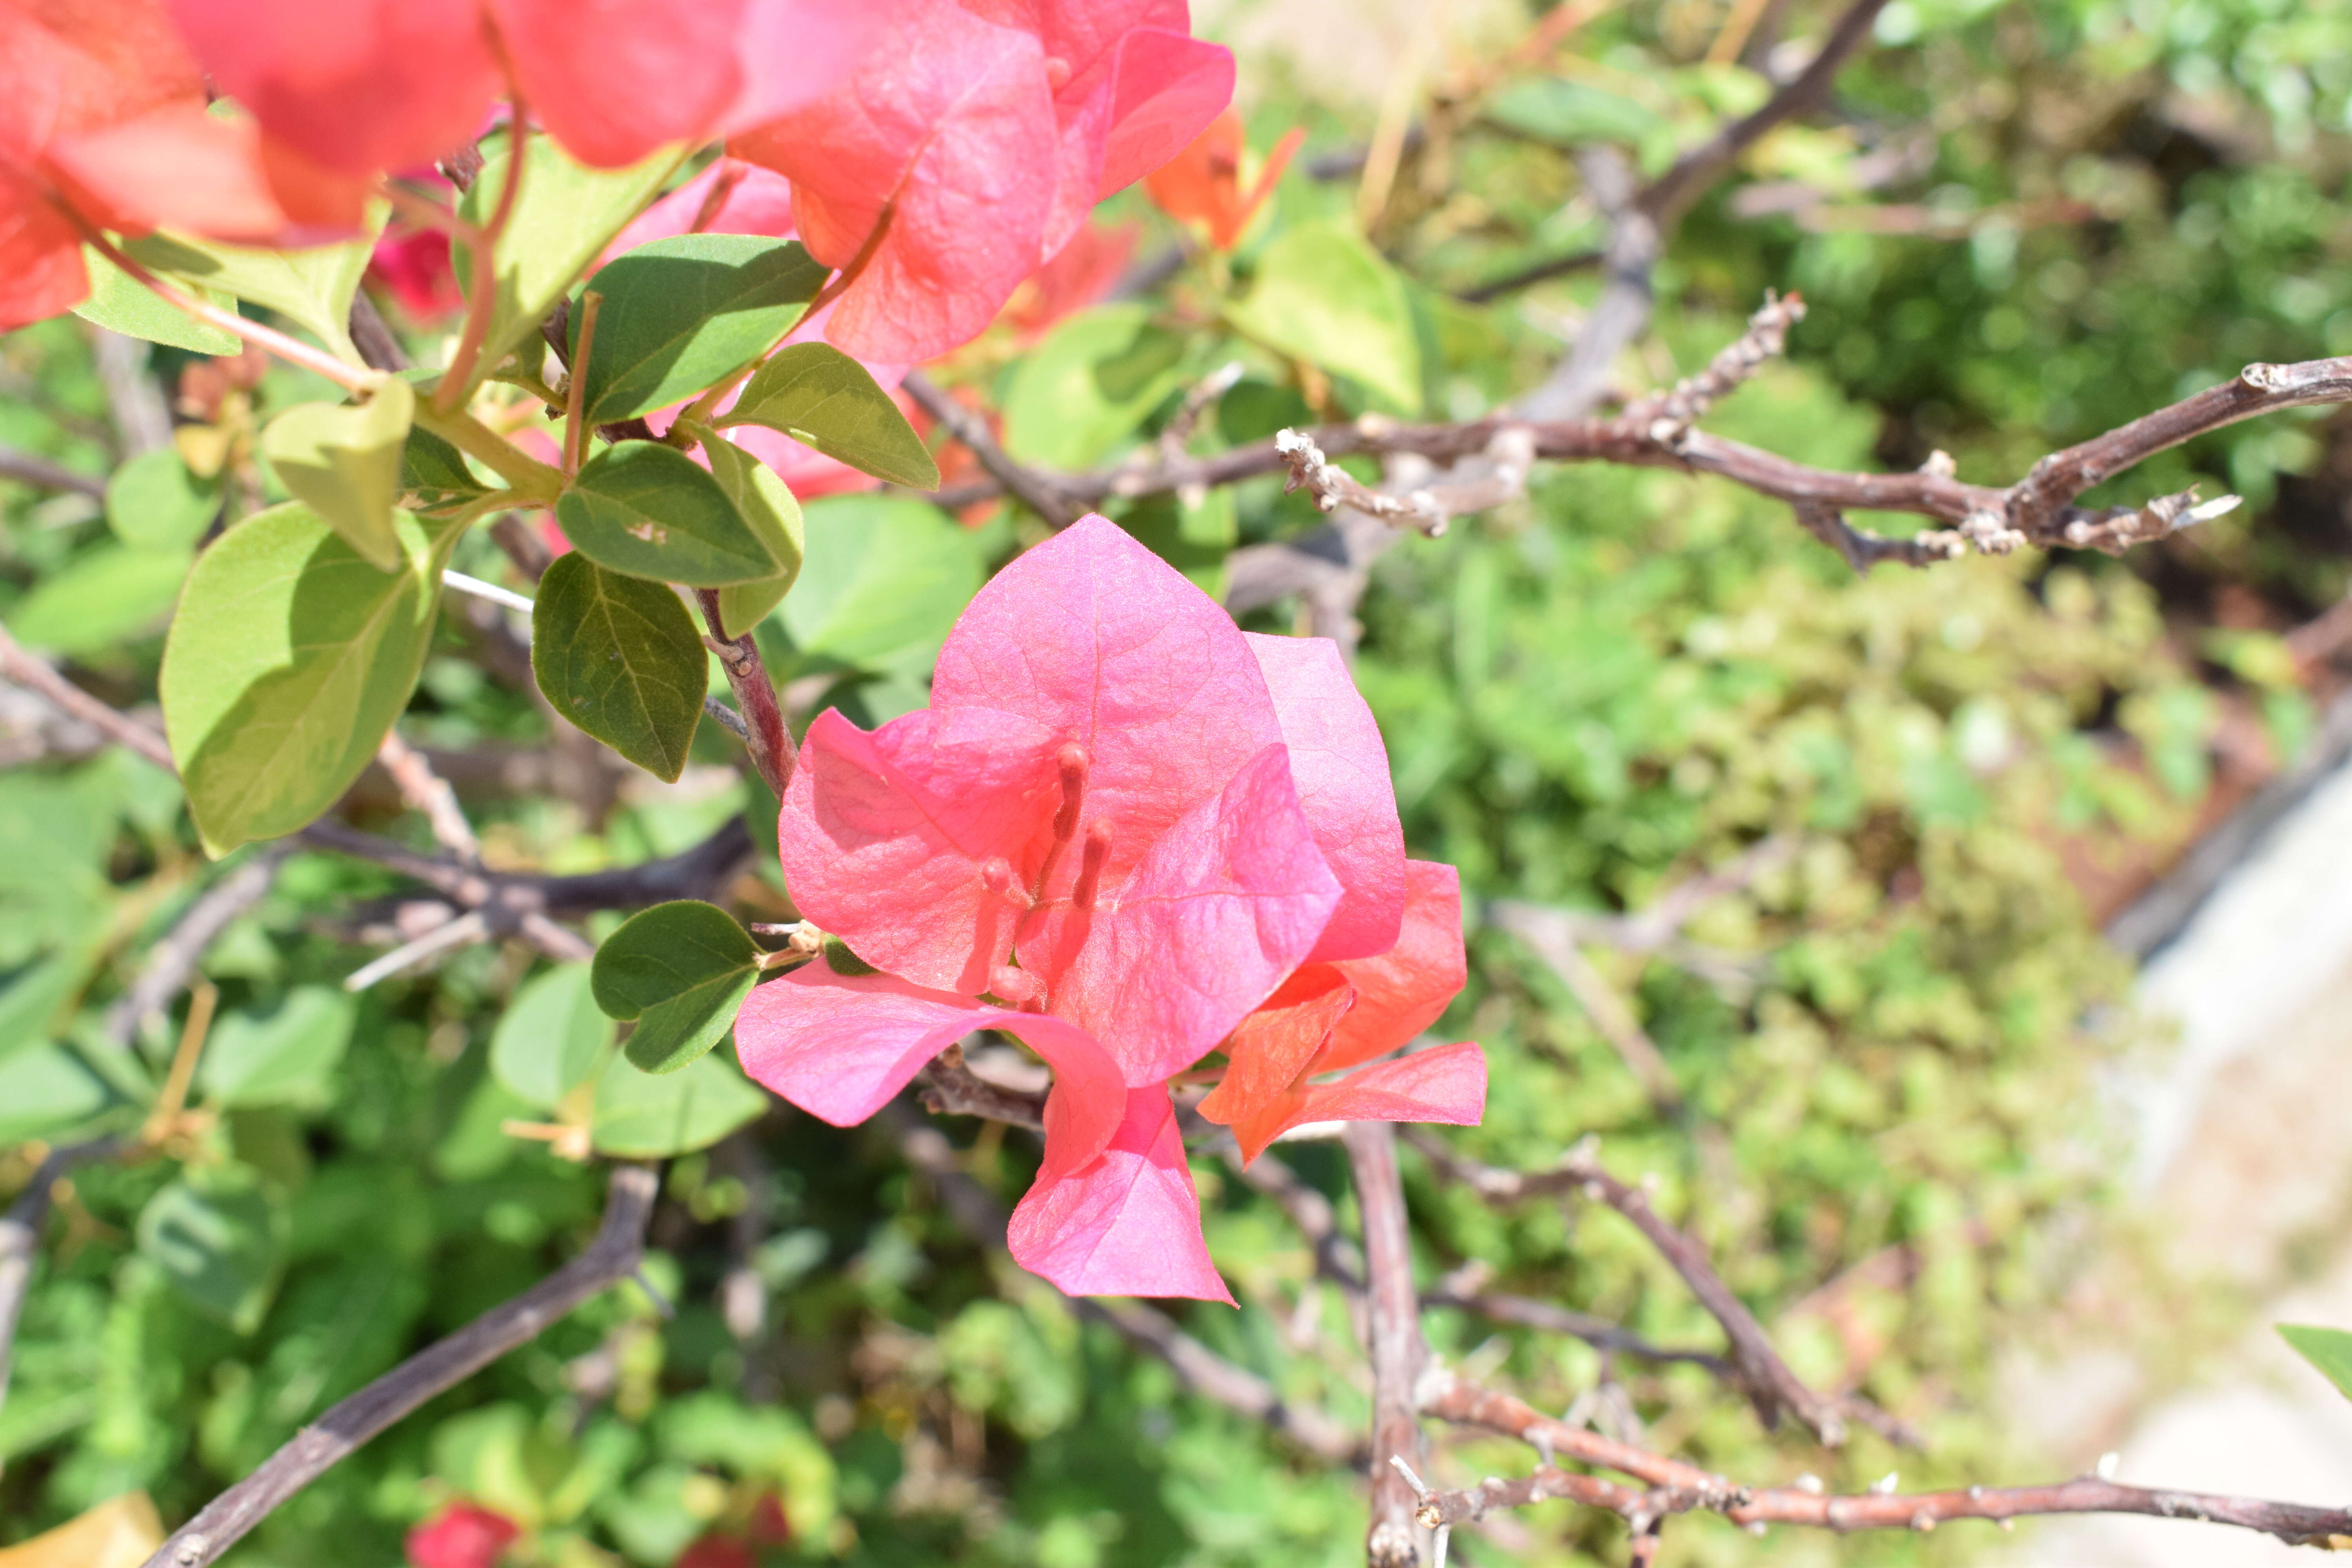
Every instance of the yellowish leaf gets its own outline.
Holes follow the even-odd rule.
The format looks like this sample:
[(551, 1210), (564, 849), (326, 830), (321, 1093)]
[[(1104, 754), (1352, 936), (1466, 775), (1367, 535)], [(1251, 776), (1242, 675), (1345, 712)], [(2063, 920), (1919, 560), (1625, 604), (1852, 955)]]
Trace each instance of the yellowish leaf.
[(0, 1550), (0, 1568), (140, 1568), (166, 1538), (156, 1508), (144, 1491), (133, 1491), (99, 1504), (70, 1521), (15, 1546)]

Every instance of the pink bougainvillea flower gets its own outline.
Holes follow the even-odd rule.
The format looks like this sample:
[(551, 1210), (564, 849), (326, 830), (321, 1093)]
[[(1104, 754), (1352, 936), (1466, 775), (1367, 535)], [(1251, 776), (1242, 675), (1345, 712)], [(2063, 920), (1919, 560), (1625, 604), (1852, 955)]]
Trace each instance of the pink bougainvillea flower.
[[(840, 1125), (870, 1116), (944, 1047), (974, 1028), (1003, 1029), (1053, 1066), (1044, 1167), (1009, 1229), (1015, 1260), (1072, 1292), (1228, 1297), (1207, 1258), (1168, 1083), (1221, 1045), (1251, 1079), (1248, 1110), (1339, 1104), (1339, 1114), (1460, 1121), (1472, 1068), (1364, 1083), (1339, 1102), (1305, 1079), (1422, 1028), (1462, 983), (1457, 899), (1450, 963), (1437, 937), (1443, 911), (1410, 903), (1425, 879), (1404, 857), (1379, 731), (1328, 642), (1245, 637), (1213, 601), (1114, 524), (1092, 516), (1012, 563), (971, 602), (940, 654), (929, 707), (866, 733), (829, 710), (811, 725), (779, 819), (782, 866), (800, 911), (881, 973), (848, 975), (823, 959), (751, 994), (735, 1030), (746, 1070), (794, 1103)], [(1276, 1053), (1237, 1043), (1236, 1030), (1297, 1037)], [(1334, 1034), (1360, 1004), (1378, 1021), (1371, 1034)]]
[(203, 104), (201, 74), (173, 33), (159, 0), (82, 0), (70, 4), (32, 0), (0, 0), (0, 331), (62, 312), (81, 301), (89, 290), (79, 234), (65, 208), (102, 225), (117, 217), (102, 198), (81, 189), (56, 157), (78, 139), (160, 110)]
[(1202, 225), (1212, 248), (1227, 252), (1236, 246), (1306, 137), (1303, 128), (1295, 127), (1283, 136), (1263, 162), (1246, 191), (1240, 183), (1247, 144), (1240, 114), (1228, 109), (1181, 153), (1146, 177), (1146, 189), (1154, 204), (1174, 219)]
[(492, 1568), (520, 1531), (516, 1523), (501, 1514), (467, 1502), (453, 1503), (408, 1531), (404, 1543), (406, 1560), (412, 1568)]
[(171, 12), (206, 72), (256, 117), (271, 140), (324, 168), (361, 178), (436, 159), (471, 139), (490, 104), (513, 86), (551, 134), (581, 162), (604, 168), (634, 163), (664, 144), (720, 137), (778, 117), (830, 88), (856, 61), (874, 33), (873, 7), (824, 0), (170, 0)]
[(1230, 100), (1234, 65), (1227, 50), (1191, 38), (1185, 0), (1044, 0), (1020, 8), (964, 0), (900, 0), (860, 67), (834, 91), (730, 143), (734, 153), (792, 178), (799, 227), (815, 258), (844, 268), (874, 240), (873, 251), (829, 328), (834, 342), (861, 356), (915, 363), (953, 348), (982, 331), (1023, 279), (1066, 247), (1095, 203), (1172, 157)]
[(1004, 307), (1004, 319), (1024, 339), (1037, 339), (1067, 316), (1104, 299), (1119, 281), (1133, 254), (1139, 230), (1132, 224), (1110, 227), (1089, 222), (1079, 229), (1064, 247), (1021, 285)]

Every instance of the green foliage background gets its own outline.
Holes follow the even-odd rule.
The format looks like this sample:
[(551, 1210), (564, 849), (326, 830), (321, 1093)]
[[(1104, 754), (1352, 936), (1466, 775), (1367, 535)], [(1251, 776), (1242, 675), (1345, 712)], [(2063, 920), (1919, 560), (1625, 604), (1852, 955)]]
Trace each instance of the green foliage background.
[[(2109, 1155), (2092, 1087), (2126, 979), (2065, 870), (2177, 841), (2207, 789), (2214, 726), (2234, 704), (2287, 756), (2310, 731), (2310, 706), (2273, 635), (2341, 595), (2347, 539), (2338, 425), (2316, 411), (2242, 426), (2162, 458), (2110, 487), (2135, 499), (2203, 480), (2252, 504), (2131, 562), (2033, 556), (1853, 579), (1774, 506), (1722, 483), (1652, 471), (1550, 469), (1527, 500), (1389, 554), (1364, 605), (1360, 681), (1384, 725), (1413, 852), (1458, 864), (1473, 903), (1473, 981), (1442, 1029), (1485, 1042), (1495, 1077), (1486, 1124), (1454, 1140), (1481, 1159), (1536, 1166), (1591, 1132), (1621, 1173), (1652, 1173), (1809, 1380), (1856, 1385), (1934, 1439), (1906, 1481), (2025, 1479), (2035, 1461), (1986, 1398), (1996, 1349), (2034, 1336), (2095, 1237)], [(282, 1510), (229, 1560), (244, 1568), (394, 1563), (403, 1531), (448, 1496), (471, 1497), (530, 1526), (520, 1562), (656, 1567), (776, 1491), (796, 1532), (778, 1562), (1339, 1565), (1361, 1552), (1357, 1485), (1197, 1399), (1039, 1284), (977, 1253), (880, 1127), (841, 1132), (777, 1107), (738, 1140), (669, 1165), (651, 1272), (676, 1318), (625, 1286), (433, 1405)], [(1811, 311), (1778, 365), (1710, 416), (1708, 427), (1826, 467), (1912, 466), (1945, 449), (1966, 478), (2006, 483), (2035, 458), (2263, 360), (2352, 351), (2344, 194), (2352, 11), (2285, 0), (2036, 0), (2007, 6), (1896, 0), (1823, 120), (1777, 133), (1685, 224), (1659, 274), (1659, 331), (1624, 374), (1654, 384), (1703, 363), (1769, 287), (1801, 289)], [(493, 1025), (534, 966), (520, 948), (478, 947), (347, 1000), (338, 986), (396, 885), (375, 870), (306, 853), (205, 962), (224, 1014), (195, 1101), (218, 1118), (162, 1159), (84, 1171), (51, 1227), (0, 1427), (0, 1544), (135, 1487), (181, 1518), (342, 1394), (556, 1266), (593, 1226), (602, 1178), (499, 1128), (539, 1114), (487, 1071)], [(1681, 0), (1606, 12), (1578, 34), (1576, 72), (1507, 77), (1459, 133), (1408, 159), (1371, 239), (1394, 266), (1318, 249), (1314, 271), (1368, 330), (1342, 351), (1282, 310), (1286, 238), (1349, 224), (1354, 186), (1294, 177), (1234, 258), (1194, 265), (1148, 302), (1099, 307), (1032, 345), (1000, 333), (951, 367), (1007, 408), (1013, 449), (1060, 465), (1106, 460), (1159, 428), (1199, 374), (1238, 354), (1247, 369), (1201, 442), (1249, 439), (1306, 416), (1319, 357), (1335, 409), (1478, 415), (1538, 376), (1595, 285), (1581, 273), (1474, 307), (1449, 293), (1600, 240), (1569, 152), (1583, 139), (1619, 140), (1651, 171), (1765, 89), (1754, 74), (1700, 62), (1722, 8)], [(214, 879), (168, 778), (110, 751), (28, 761), (0, 782), (0, 1190), (23, 1183), (40, 1141), (139, 1118), (174, 1043), (158, 1027), (127, 1058), (95, 1033), (148, 944)], [(1003, 514), (961, 531), (916, 501), (863, 498), (811, 503), (803, 582), (759, 633), (773, 660), (866, 723), (918, 704), (939, 636), (1027, 524)], [(7, 486), (0, 617), (110, 698), (148, 701), (186, 542), (121, 540), (84, 499)], [(1738, 973), (1598, 955), (1638, 1004), (1688, 1103), (1662, 1115), (1546, 969), (1475, 911), (1491, 898), (1626, 910), (1771, 834), (1799, 844), (1787, 864), (1707, 907), (1687, 934)], [(1488, 1211), (1407, 1159), (1425, 1279), (1475, 1259), (1503, 1287), (1711, 1349), (1715, 1329), (1634, 1233), (1604, 1214)], [(1274, 1211), (1206, 1163), (1199, 1172), (1213, 1248), (1244, 1304), (1181, 1314), (1214, 1349), (1353, 1422), (1368, 1408), (1347, 1315)], [(573, 871), (677, 851), (761, 799), (707, 725), (682, 789), (626, 789), (604, 815), (541, 788), (472, 803), (494, 858)], [(1866, 1484), (1898, 1461), (1873, 1436), (1835, 1456), (1779, 1435), (1698, 1372), (1619, 1365), (1652, 1439), (1748, 1479)], [(76, 321), (0, 338), (0, 441), (100, 474), (113, 461), (102, 386)], [(404, 731), (451, 751), (544, 748), (546, 721), (446, 618)], [(1208, 504), (1140, 503), (1122, 520), (1210, 586), (1228, 548), (1311, 525), (1313, 510), (1266, 479)], [(1590, 1349), (1435, 1313), (1435, 1344), (1559, 1408), (1601, 1370)], [(1954, 1561), (1990, 1537), (1750, 1539), (1694, 1521), (1671, 1543), (1678, 1563)], [(1553, 1507), (1526, 1512), (1527, 1549), (1474, 1539), (1467, 1561), (1615, 1561), (1618, 1526)], [(1855, 1293), (1861, 1360), (1826, 1313), (1783, 1310), (1891, 1246), (1915, 1249), (1916, 1286)], [(1365, 132), (1300, 89), (1268, 91), (1252, 111), (1255, 147), (1303, 120), (1323, 147)], [(1020, 1136), (950, 1122), (972, 1172), (1011, 1199), (1034, 1165)], [(739, 1342), (719, 1304), (731, 1269), (759, 1280), (769, 1328)], [(1348, 1211), (1335, 1149), (1282, 1152)], [(1471, 1443), (1444, 1473), (1509, 1472), (1523, 1458)], [(251, 397), (264, 412), (320, 392), (279, 369)], [(783, 909), (772, 868), (736, 899), (756, 919)], [(1812, 205), (1757, 216), (1757, 192), (1800, 186)], [(472, 535), (456, 564), (496, 576), (496, 551)]]

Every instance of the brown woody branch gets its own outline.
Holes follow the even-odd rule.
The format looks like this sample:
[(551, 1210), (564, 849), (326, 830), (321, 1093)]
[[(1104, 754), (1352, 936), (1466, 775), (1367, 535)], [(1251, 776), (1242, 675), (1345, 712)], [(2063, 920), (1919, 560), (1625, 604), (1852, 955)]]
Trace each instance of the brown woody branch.
[(260, 847), (199, 896), (152, 949), (143, 968), (122, 995), (108, 1009), (102, 1027), (103, 1035), (120, 1047), (129, 1048), (145, 1019), (170, 1002), (184, 987), (205, 952), (231, 924), (267, 896), (295, 845), (282, 840)]
[(40, 456), (0, 446), (0, 479), (12, 479), (44, 489), (74, 492), (96, 499), (104, 497), (105, 479), (72, 470)]
[(1814, 1488), (1746, 1488), (1713, 1472), (1618, 1442), (1543, 1415), (1518, 1399), (1457, 1380), (1449, 1380), (1423, 1406), (1429, 1415), (1517, 1437), (1549, 1454), (1619, 1472), (1644, 1484), (1637, 1489), (1547, 1465), (1517, 1481), (1488, 1479), (1476, 1488), (1432, 1493), (1419, 1511), (1420, 1521), (1431, 1528), (1471, 1521), (1489, 1510), (1560, 1497), (1618, 1513), (1641, 1531), (1671, 1514), (1706, 1509), (1751, 1529), (1781, 1523), (1834, 1530), (1909, 1529), (1924, 1531), (1952, 1521), (2091, 1513), (2121, 1513), (2199, 1521), (2259, 1531), (2295, 1545), (2352, 1547), (2352, 1511), (2204, 1493), (2133, 1487), (2090, 1476), (2042, 1487), (1993, 1488), (1906, 1494), (1890, 1489), (1858, 1495), (1829, 1495)]
[[(1845, 1440), (1848, 1415), (1856, 1414), (1855, 1403), (1821, 1394), (1806, 1386), (1786, 1364), (1752, 1313), (1715, 1271), (1701, 1244), (1658, 1215), (1643, 1192), (1612, 1176), (1589, 1149), (1575, 1150), (1549, 1171), (1525, 1173), (1489, 1167), (1458, 1154), (1439, 1140), (1409, 1128), (1405, 1136), (1442, 1172), (1498, 1205), (1536, 1198), (1573, 1195), (1609, 1205), (1635, 1226), (1663, 1256), (1723, 1329), (1730, 1343), (1730, 1365), (1767, 1429), (1776, 1428), (1781, 1412), (1791, 1414), (1825, 1446), (1837, 1447)], [(1872, 1411), (1870, 1422), (1892, 1440), (1917, 1445), (1916, 1437), (1897, 1422)]]
[(329, 1409), (248, 1476), (224, 1492), (168, 1539), (147, 1561), (144, 1568), (205, 1568), (272, 1511), (350, 1453), (436, 1395), (535, 1337), (578, 1306), (639, 1270), (645, 1231), (658, 1188), (657, 1172), (650, 1166), (621, 1165), (612, 1174), (606, 1208), (596, 1238), (580, 1256), (530, 1289), (487, 1312)]
[(1427, 1468), (1427, 1449), (1416, 1414), (1416, 1385), (1430, 1356), (1420, 1325), (1418, 1294), (1412, 1276), (1410, 1227), (1395, 1150), (1395, 1128), (1389, 1122), (1360, 1121), (1347, 1124), (1343, 1136), (1360, 1205), (1367, 1270), (1367, 1345), (1373, 1373), (1372, 1442), (1370, 1468), (1372, 1500), (1367, 1550), (1368, 1568), (1413, 1568), (1421, 1560), (1414, 1527), (1415, 1489), (1396, 1460), (1417, 1471)]
[[(969, 448), (992, 479), (994, 489), (1008, 491), (1057, 531), (1077, 520), (1077, 500), (1066, 493), (1059, 479), (1022, 465), (1007, 455), (990, 431), (985, 416), (960, 403), (919, 371), (911, 371), (899, 384), (911, 398), (958, 441)], [(935, 498), (943, 508), (953, 506), (945, 491)]]
[(757, 770), (777, 801), (782, 803), (797, 760), (797, 751), (778, 704), (775, 690), (751, 630), (733, 639), (724, 639), (717, 590), (698, 589), (695, 593), (709, 627), (711, 647), (718, 656), (740, 710), (747, 749)]

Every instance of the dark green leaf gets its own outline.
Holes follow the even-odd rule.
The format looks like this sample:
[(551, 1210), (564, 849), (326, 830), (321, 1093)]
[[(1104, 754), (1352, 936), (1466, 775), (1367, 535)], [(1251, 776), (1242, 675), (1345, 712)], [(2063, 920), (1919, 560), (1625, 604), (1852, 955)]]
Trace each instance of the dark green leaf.
[(184, 549), (194, 546), (212, 522), (219, 509), (218, 485), (194, 476), (173, 448), (166, 447), (137, 455), (124, 462), (108, 480), (104, 507), (110, 528), (125, 544), (142, 549)]
[(394, 378), (382, 384), (366, 404), (351, 407), (310, 403), (290, 408), (271, 422), (263, 436), (263, 453), (288, 490), (323, 519), (363, 558), (382, 571), (394, 572), (401, 557), (394, 524), (394, 506), (400, 495), (404, 450), (415, 416), (415, 394), (406, 382)]
[(489, 488), (469, 469), (457, 447), (420, 426), (412, 426), (404, 447), (400, 483), (404, 502), (414, 510), (433, 510), (459, 506), (488, 493)]
[(155, 1194), (139, 1215), (137, 1247), (174, 1286), (200, 1306), (228, 1321), (241, 1334), (257, 1328), (274, 1290), (284, 1229), (283, 1216), (253, 1171), (240, 1164), (197, 1167)]
[(660, 1158), (705, 1148), (763, 1113), (768, 1099), (725, 1054), (702, 1055), (681, 1070), (650, 1074), (618, 1062), (598, 1080), (591, 1140), (597, 1152), (622, 1158)]
[(625, 441), (590, 458), (558, 503), (558, 515), (567, 537), (579, 551), (612, 571), (651, 580), (713, 588), (775, 576), (783, 568), (711, 474), (677, 449), (658, 442)]
[(1306, 224), (1286, 231), (1266, 247), (1246, 300), (1227, 309), (1229, 317), (1248, 334), (1282, 352), (1355, 380), (1395, 409), (1416, 412), (1423, 398), (1419, 341), (1402, 281), (1384, 258), (1354, 231), (1333, 222)]
[(337, 987), (308, 984), (285, 993), (269, 1011), (236, 1011), (221, 1016), (205, 1040), (197, 1085), (206, 1101), (225, 1107), (289, 1104), (317, 1108), (330, 1101), (335, 1073), (348, 1047), (356, 1016), (356, 999)]
[(1023, 460), (1057, 468), (1075, 468), (1099, 460), (1132, 431), (1181, 381), (1181, 339), (1151, 325), (1151, 308), (1140, 303), (1121, 303), (1087, 310), (1059, 324), (1042, 344), (1018, 362), (1005, 398), (1004, 444), (1008, 453)]
[[(232, 355), (241, 349), (240, 340), (228, 331), (198, 321), (112, 264), (94, 248), (84, 247), (84, 260), (90, 280), (90, 294), (73, 312), (92, 323), (126, 335), (210, 355)], [(219, 291), (192, 285), (193, 290), (207, 303), (233, 310), (233, 297)]]
[(532, 616), (532, 668), (541, 690), (562, 717), (659, 778), (674, 782), (685, 765), (708, 684), (708, 655), (690, 615), (677, 595), (662, 584), (606, 571), (575, 550), (553, 562), (540, 584)]
[(2331, 1328), (2294, 1325), (2277, 1325), (2279, 1332), (2288, 1344), (2327, 1377), (2347, 1397), (2352, 1397), (2352, 1331)]
[(389, 574), (370, 565), (307, 507), (290, 502), (239, 522), (203, 554), (189, 577), (165, 647), (161, 689), (167, 731), (201, 835), (215, 855), (247, 840), (280, 836), (306, 825), (340, 796), (369, 762), (414, 689), (430, 638), (441, 572), (458, 531), (400, 514), (403, 567)]
[[(524, 175), (509, 225), (492, 251), (497, 292), (476, 374), (484, 374), (529, 337), (573, 282), (656, 192), (679, 160), (678, 149), (664, 149), (636, 164), (616, 170), (592, 170), (574, 162), (544, 135), (532, 135), (525, 150)], [(498, 207), (511, 154), (502, 147), (492, 153), (459, 205), (463, 216), (476, 224), (486, 223)], [(470, 251), (453, 246), (453, 268), (462, 286), (471, 289)]]
[(670, 1072), (702, 1056), (728, 1034), (742, 999), (756, 980), (758, 951), (742, 927), (717, 907), (690, 900), (657, 905), (630, 919), (600, 945), (593, 967), (594, 999), (610, 1017), (638, 1020), (624, 1048), (631, 1062), (649, 1072)]
[(595, 1005), (589, 965), (575, 963), (556, 967), (533, 978), (518, 991), (493, 1032), (490, 1049), (490, 1069), (501, 1084), (535, 1108), (550, 1110), (591, 1076), (614, 1034), (613, 1024)]
[(800, 573), (804, 554), (804, 523), (798, 503), (781, 479), (749, 453), (715, 436), (706, 434), (701, 444), (714, 474), (738, 510), (784, 569), (774, 576), (718, 590), (722, 636), (734, 638), (759, 622), (791, 591)]
[(807, 658), (852, 666), (867, 665), (903, 650), (934, 645), (942, 639), (982, 582), (982, 566), (972, 536), (927, 503), (906, 498), (853, 494), (814, 500), (804, 513), (809, 554), (794, 591), (784, 602), (782, 616), (795, 647)]
[[(585, 287), (604, 296), (584, 377), (585, 416), (591, 425), (639, 416), (687, 399), (747, 365), (792, 327), (829, 275), (799, 243), (746, 235), (690, 234), (659, 239), (631, 251), (595, 271)], [(583, 313), (576, 306), (570, 315), (571, 341), (576, 353)]]
[(754, 424), (779, 430), (844, 463), (887, 481), (923, 489), (936, 489), (940, 480), (935, 460), (889, 395), (858, 361), (824, 342), (789, 344), (772, 356), (752, 377), (723, 421), (726, 425)]

